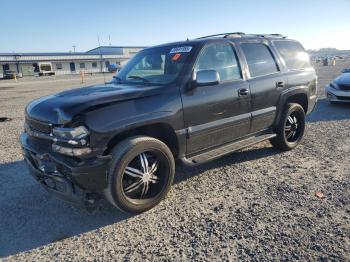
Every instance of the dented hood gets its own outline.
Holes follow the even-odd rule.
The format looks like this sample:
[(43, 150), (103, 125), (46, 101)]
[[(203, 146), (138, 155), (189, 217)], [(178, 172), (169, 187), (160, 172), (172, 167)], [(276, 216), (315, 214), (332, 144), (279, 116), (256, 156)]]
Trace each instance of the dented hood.
[(120, 84), (105, 84), (94, 86), (79, 88), (40, 98), (33, 101), (27, 106), (26, 111), (27, 117), (54, 124), (62, 124), (69, 123), (75, 115), (81, 114), (94, 108), (97, 106), (102, 106), (126, 100), (142, 98), (148, 96), (155, 95), (160, 87), (158, 86), (145, 86), (137, 85), (139, 86)]

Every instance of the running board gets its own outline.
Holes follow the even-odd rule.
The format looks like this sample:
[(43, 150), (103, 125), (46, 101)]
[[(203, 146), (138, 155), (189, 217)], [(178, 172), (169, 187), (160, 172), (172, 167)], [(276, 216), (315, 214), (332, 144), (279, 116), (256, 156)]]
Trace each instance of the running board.
[(263, 135), (255, 136), (251, 137), (238, 141), (228, 144), (226, 144), (222, 146), (191, 157), (189, 158), (182, 158), (182, 162), (188, 165), (195, 165), (200, 164), (216, 159), (233, 152), (260, 142), (276, 137), (276, 134), (265, 134)]

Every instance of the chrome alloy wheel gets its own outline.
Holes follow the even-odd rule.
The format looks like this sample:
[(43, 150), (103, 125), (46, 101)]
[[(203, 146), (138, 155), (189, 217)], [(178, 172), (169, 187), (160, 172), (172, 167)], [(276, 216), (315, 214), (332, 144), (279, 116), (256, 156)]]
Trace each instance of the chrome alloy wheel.
[(293, 112), (288, 116), (284, 129), (285, 133), (285, 137), (288, 142), (294, 142), (298, 140), (300, 135), (300, 125), (298, 122), (298, 115), (294, 112)]
[(133, 201), (144, 200), (152, 198), (156, 196), (163, 190), (164, 186), (164, 182), (161, 178), (160, 175), (165, 171), (160, 159), (158, 159), (157, 155), (150, 152), (143, 152), (136, 156), (125, 168), (123, 176), (123, 190), (125, 195), (129, 200)]

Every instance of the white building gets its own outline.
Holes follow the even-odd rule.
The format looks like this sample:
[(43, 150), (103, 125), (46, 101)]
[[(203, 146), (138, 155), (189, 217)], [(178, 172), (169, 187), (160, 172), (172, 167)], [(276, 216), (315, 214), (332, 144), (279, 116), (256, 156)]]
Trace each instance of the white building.
[(108, 71), (108, 67), (111, 65), (121, 66), (127, 62), (130, 58), (145, 47), (102, 46), (85, 52), (55, 53), (0, 53), (0, 78), (6, 70), (14, 71), (23, 76), (31, 76), (45, 72), (49, 72), (56, 75), (69, 74), (78, 74), (82, 72), (87, 73), (96, 73)]

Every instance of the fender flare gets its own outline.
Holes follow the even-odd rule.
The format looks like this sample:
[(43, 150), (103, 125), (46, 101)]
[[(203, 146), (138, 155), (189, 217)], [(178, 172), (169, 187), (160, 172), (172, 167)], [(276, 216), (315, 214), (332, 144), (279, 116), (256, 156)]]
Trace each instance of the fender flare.
[(274, 124), (276, 125), (279, 121), (284, 109), (284, 107), (287, 101), (291, 96), (298, 95), (305, 95), (306, 98), (309, 104), (309, 90), (308, 86), (297, 86), (285, 90), (281, 92), (277, 105), (277, 112)]

